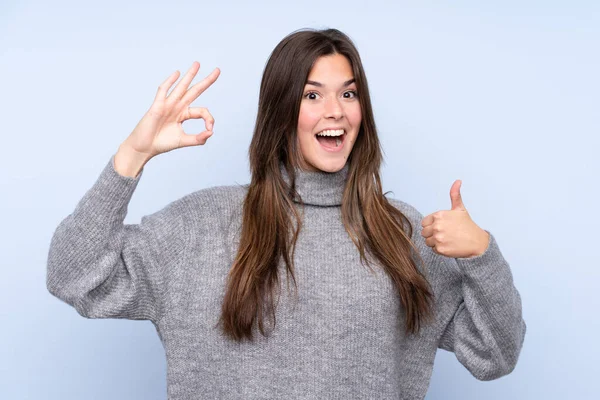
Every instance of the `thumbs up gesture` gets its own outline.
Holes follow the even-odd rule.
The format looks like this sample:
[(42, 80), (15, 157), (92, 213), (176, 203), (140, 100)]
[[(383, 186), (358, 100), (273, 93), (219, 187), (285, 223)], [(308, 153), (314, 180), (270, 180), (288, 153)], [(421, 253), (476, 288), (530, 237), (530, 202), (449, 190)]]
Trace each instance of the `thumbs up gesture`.
[(427, 246), (432, 247), (435, 253), (448, 257), (459, 258), (467, 258), (477, 256), (483, 254), (487, 248), (489, 240), (489, 234), (475, 223), (471, 218), (464, 205), (460, 192), (462, 180), (456, 180), (453, 184), (450, 191), (451, 205), (451, 210), (444, 210), (438, 211), (427, 216), (422, 220), (422, 229), (421, 234), (426, 240)]

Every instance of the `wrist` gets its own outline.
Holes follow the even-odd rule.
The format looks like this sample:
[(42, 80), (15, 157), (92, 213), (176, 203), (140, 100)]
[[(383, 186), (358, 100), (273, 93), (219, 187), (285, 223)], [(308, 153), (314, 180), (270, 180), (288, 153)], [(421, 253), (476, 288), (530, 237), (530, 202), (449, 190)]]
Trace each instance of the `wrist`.
[(473, 257), (482, 255), (487, 249), (489, 244), (490, 236), (488, 232), (484, 230), (482, 230), (481, 238), (479, 242), (479, 248), (477, 252), (473, 255)]
[(138, 152), (124, 142), (120, 145), (118, 150), (114, 157), (114, 168), (116, 172), (123, 176), (136, 178), (145, 165), (152, 157), (147, 154)]

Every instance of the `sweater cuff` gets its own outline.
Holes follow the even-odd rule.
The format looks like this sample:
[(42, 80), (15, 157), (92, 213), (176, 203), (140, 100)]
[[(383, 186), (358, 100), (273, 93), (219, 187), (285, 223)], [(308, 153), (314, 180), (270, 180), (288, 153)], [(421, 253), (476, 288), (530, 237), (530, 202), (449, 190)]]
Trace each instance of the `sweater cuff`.
[(455, 258), (456, 262), (464, 273), (469, 275), (486, 276), (498, 271), (502, 266), (507, 264), (501, 252), (495, 237), (487, 230), (485, 230), (489, 235), (488, 247), (486, 249), (482, 254), (476, 256), (465, 258)]
[(127, 206), (143, 174), (143, 168), (136, 177), (129, 177), (121, 175), (115, 170), (114, 163), (115, 155), (112, 155), (102, 171), (98, 179), (85, 195), (83, 200), (79, 207), (86, 209), (93, 208), (93, 215), (105, 216), (114, 214), (116, 210), (124, 219)]

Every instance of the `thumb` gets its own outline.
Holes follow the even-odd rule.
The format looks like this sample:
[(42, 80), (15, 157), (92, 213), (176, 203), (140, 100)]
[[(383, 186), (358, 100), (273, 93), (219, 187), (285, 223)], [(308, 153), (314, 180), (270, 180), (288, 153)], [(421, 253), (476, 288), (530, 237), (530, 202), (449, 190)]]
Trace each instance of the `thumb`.
[(453, 184), (450, 191), (451, 203), (451, 210), (457, 210), (455, 209), (465, 210), (465, 207), (463, 203), (461, 194), (460, 193), (460, 188), (462, 184), (462, 180), (456, 180)]

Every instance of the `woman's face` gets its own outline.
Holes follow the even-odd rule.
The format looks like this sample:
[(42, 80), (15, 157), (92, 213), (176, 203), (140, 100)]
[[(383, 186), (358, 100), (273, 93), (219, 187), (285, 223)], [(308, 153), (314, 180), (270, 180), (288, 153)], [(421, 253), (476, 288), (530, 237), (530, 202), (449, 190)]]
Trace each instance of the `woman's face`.
[(336, 172), (343, 168), (356, 140), (361, 123), (362, 116), (352, 69), (348, 59), (340, 54), (319, 57), (309, 74), (304, 90), (300, 108), (297, 131), (300, 150), (303, 158), (302, 169), (312, 171)]

